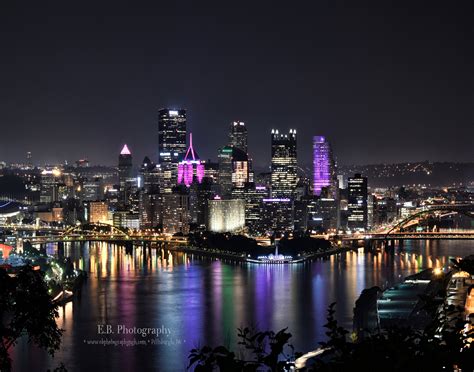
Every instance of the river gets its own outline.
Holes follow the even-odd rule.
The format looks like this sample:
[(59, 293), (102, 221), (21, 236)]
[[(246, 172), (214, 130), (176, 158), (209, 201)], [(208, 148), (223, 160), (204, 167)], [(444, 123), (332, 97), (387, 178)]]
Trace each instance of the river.
[[(337, 318), (341, 325), (351, 330), (354, 303), (363, 289), (376, 285), (385, 288), (424, 268), (448, 266), (450, 258), (461, 257), (474, 253), (473, 241), (447, 240), (442, 241), (406, 241), (402, 252), (368, 254), (360, 250), (300, 264), (286, 265), (263, 265), (225, 261), (165, 250), (136, 247), (131, 254), (126, 252), (124, 247), (103, 243), (68, 243), (60, 253), (53, 244), (47, 252), (71, 257), (76, 267), (87, 271), (90, 275), (78, 298), (60, 308), (59, 326), (65, 330), (61, 346), (54, 359), (22, 340), (12, 352), (14, 371), (41, 371), (58, 366), (61, 361), (69, 371), (133, 371), (137, 370), (182, 371), (186, 369), (189, 350), (199, 345), (226, 346), (236, 350), (237, 327), (252, 326), (261, 330), (287, 328), (293, 335), (290, 341), (297, 351), (306, 352), (316, 347), (324, 338), (327, 305), (336, 302)], [(144, 328), (159, 334), (143, 336), (135, 333)], [(107, 334), (107, 324), (114, 333)], [(101, 345), (107, 342), (116, 344)]]

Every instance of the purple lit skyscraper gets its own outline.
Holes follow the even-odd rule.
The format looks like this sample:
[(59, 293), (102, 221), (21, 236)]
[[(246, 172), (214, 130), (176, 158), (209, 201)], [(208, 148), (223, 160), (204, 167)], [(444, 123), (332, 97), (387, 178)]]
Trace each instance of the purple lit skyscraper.
[(195, 179), (199, 183), (201, 183), (204, 176), (204, 166), (200, 160), (196, 152), (193, 147), (192, 138), (192, 132), (190, 135), (190, 143), (184, 158), (178, 165), (177, 184), (184, 184), (189, 188)]
[(333, 164), (331, 150), (329, 144), (324, 136), (313, 136), (313, 191), (314, 195), (320, 196), (323, 188), (331, 186), (332, 174), (332, 169)]

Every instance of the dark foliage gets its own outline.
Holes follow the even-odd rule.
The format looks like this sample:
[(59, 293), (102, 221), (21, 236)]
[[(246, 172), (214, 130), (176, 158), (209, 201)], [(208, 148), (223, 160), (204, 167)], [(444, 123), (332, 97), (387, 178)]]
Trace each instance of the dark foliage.
[(10, 371), (12, 366), (8, 353), (9, 349), (16, 344), (21, 336), (26, 335), (29, 341), (46, 350), (52, 355), (59, 349), (62, 333), (54, 319), (59, 316), (57, 306), (53, 303), (42, 273), (34, 270), (29, 266), (25, 266), (13, 277), (9, 276), (5, 270), (0, 269), (0, 334), (1, 338), (0, 349), (0, 371)]
[[(329, 372), (338, 371), (370, 371), (374, 370), (387, 371), (449, 371), (457, 367), (467, 371), (474, 370), (474, 349), (470, 345), (470, 338), (474, 337), (473, 331), (467, 332), (460, 332), (464, 325), (462, 321), (448, 327), (444, 327), (441, 332), (419, 331), (401, 325), (368, 336), (361, 340), (349, 340), (348, 331), (339, 326), (335, 318), (335, 302), (329, 306), (326, 326), (328, 341), (319, 343), (323, 353), (309, 363), (304, 370)], [(285, 371), (291, 364), (286, 360), (292, 360), (292, 356), (297, 358), (300, 354), (286, 355), (282, 352), (286, 346), (292, 348), (288, 343), (291, 335), (284, 329), (275, 334), (271, 331), (253, 333), (246, 328), (238, 330), (239, 344), (251, 352), (252, 359), (237, 358), (235, 354), (223, 347), (211, 348), (207, 346), (191, 350), (189, 357), (190, 361), (188, 369), (194, 367), (196, 371)], [(441, 316), (433, 321), (438, 325), (428, 329), (439, 329), (439, 325), (446, 323), (446, 316)], [(269, 340), (270, 350), (262, 340)], [(450, 308), (444, 313), (449, 314)]]
[(303, 253), (315, 253), (315, 252), (328, 250), (331, 248), (331, 244), (328, 240), (322, 239), (312, 238), (308, 236), (294, 238), (293, 239), (283, 238), (279, 241), (279, 253), (286, 255), (295, 255)]
[(452, 264), (453, 262), (454, 267), (458, 269), (459, 270), (468, 272), (471, 276), (474, 275), (474, 255), (473, 255), (465, 257), (461, 260), (451, 259)]
[[(191, 349), (189, 357), (189, 364), (188, 369), (194, 368), (195, 372), (207, 372), (216, 371), (216, 367), (220, 371), (243, 371), (247, 372), (266, 371), (283, 371), (294, 363), (290, 361), (301, 354), (295, 354), (292, 346), (288, 342), (291, 337), (286, 328), (276, 333), (272, 331), (259, 332), (248, 328), (238, 329), (239, 344), (242, 349), (243, 358), (237, 358), (235, 353), (222, 346), (217, 347), (213, 349), (208, 346), (198, 349)], [(289, 354), (285, 353), (289, 350)]]

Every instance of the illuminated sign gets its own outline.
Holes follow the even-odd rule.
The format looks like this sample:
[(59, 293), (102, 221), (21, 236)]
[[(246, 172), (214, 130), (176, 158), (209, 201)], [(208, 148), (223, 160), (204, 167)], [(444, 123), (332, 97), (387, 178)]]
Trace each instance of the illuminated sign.
[(178, 116), (178, 111), (174, 110), (169, 110), (169, 115), (172, 116)]

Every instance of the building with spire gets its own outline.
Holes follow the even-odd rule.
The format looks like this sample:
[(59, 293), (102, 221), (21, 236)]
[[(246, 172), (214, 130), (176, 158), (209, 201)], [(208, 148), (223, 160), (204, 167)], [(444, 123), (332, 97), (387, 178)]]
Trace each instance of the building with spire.
[(201, 161), (196, 151), (194, 150), (192, 138), (192, 133), (190, 133), (189, 138), (189, 146), (187, 150), (183, 160), (178, 163), (177, 185), (183, 184), (187, 187), (190, 187), (194, 182), (201, 183), (204, 177), (204, 165)]
[(118, 162), (119, 185), (120, 187), (120, 201), (125, 204), (127, 204), (130, 190), (130, 186), (133, 181), (133, 161), (131, 152), (125, 143), (119, 155)]

